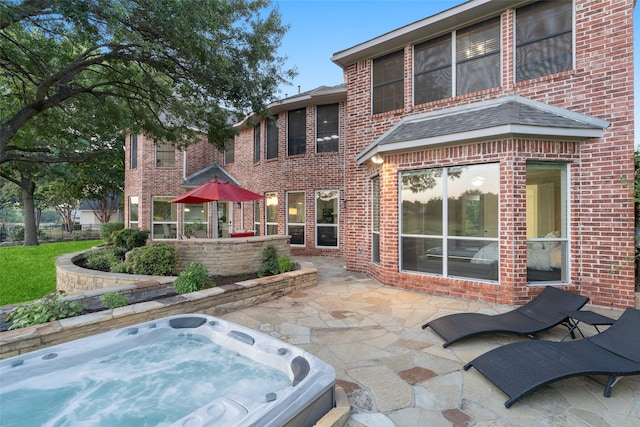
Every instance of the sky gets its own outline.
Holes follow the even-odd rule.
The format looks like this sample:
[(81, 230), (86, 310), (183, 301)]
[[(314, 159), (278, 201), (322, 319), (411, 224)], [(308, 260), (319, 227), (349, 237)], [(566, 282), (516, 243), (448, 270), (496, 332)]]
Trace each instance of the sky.
[[(333, 54), (414, 22), (441, 12), (465, 2), (465, 0), (271, 0), (278, 7), (284, 24), (290, 27), (283, 39), (280, 54), (288, 57), (286, 68), (296, 68), (298, 75), (293, 80), (293, 85), (280, 87), (282, 97), (296, 95), (299, 85), (301, 93), (323, 85), (331, 86), (343, 83), (342, 69), (330, 60)], [(636, 146), (640, 146), (640, 116), (638, 92), (636, 88), (636, 105), (635, 109), (636, 125)], [(634, 11), (634, 43), (638, 43), (640, 20), (640, 5)], [(635, 56), (635, 81), (640, 83), (638, 60), (640, 55)]]

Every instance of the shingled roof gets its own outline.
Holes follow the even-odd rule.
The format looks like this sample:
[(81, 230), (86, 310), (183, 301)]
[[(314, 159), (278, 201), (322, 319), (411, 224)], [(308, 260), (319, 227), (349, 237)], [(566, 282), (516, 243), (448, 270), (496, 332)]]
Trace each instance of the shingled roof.
[(195, 188), (215, 178), (238, 185), (240, 185), (240, 183), (228, 173), (219, 165), (215, 163), (187, 177), (186, 178), (181, 185), (184, 188)]
[(610, 123), (606, 121), (528, 99), (515, 95), (503, 98), (406, 117), (359, 154), (356, 159), (360, 165), (376, 154), (413, 150), (464, 143), (507, 136), (517, 136), (558, 138), (574, 140), (601, 136)]

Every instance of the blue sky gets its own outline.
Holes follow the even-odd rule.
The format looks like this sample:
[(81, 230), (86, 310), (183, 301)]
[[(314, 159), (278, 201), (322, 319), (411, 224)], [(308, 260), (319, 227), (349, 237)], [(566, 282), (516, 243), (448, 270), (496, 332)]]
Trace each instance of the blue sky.
[[(323, 85), (332, 86), (343, 82), (342, 69), (330, 60), (335, 53), (393, 30), (463, 3), (465, 0), (273, 0), (273, 4), (277, 5), (282, 16), (282, 21), (290, 27), (282, 42), (281, 54), (288, 56), (287, 67), (296, 67), (298, 74), (291, 86), (281, 88), (282, 96), (290, 96), (298, 93), (298, 84), (303, 92)], [(636, 119), (636, 146), (640, 145), (638, 121), (640, 115), (636, 101), (635, 115)], [(634, 31), (634, 41), (638, 38), (639, 6), (634, 13), (635, 26)], [(635, 81), (639, 83), (637, 60), (636, 56)]]

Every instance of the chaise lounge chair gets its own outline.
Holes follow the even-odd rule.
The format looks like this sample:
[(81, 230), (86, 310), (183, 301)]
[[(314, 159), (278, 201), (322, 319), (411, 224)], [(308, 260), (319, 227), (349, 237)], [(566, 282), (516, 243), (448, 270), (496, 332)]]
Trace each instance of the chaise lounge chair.
[(446, 347), (462, 339), (486, 333), (512, 333), (531, 336), (539, 332), (549, 329), (566, 321), (568, 317), (562, 312), (578, 310), (588, 302), (589, 298), (584, 296), (547, 286), (538, 296), (528, 303), (512, 311), (496, 315), (488, 315), (477, 313), (457, 313), (438, 318), (423, 325), (422, 329), (429, 327), (446, 341), (442, 346)]
[(464, 366), (464, 370), (474, 367), (510, 397), (504, 404), (508, 408), (526, 395), (546, 385), (559, 380), (576, 376), (603, 375), (608, 376), (603, 393), (606, 398), (610, 396), (612, 388), (621, 376), (640, 374), (640, 310), (628, 308), (616, 322), (603, 332), (588, 338), (566, 342), (534, 341), (520, 342), (501, 346), (476, 358)]

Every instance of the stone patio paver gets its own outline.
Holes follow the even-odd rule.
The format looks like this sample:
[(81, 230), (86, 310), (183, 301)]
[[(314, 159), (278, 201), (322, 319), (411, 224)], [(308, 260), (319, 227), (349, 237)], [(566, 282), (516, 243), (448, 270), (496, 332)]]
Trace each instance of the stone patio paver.
[[(507, 396), (473, 368), (466, 372), (461, 368), (471, 359), (495, 347), (525, 339), (505, 334), (487, 335), (459, 342), (445, 349), (440, 338), (429, 329), (423, 331), (420, 326), (431, 319), (452, 313), (469, 311), (494, 314), (512, 310), (509, 306), (448, 298), (386, 287), (365, 275), (346, 271), (343, 260), (325, 257), (304, 257), (299, 260), (313, 263), (318, 269), (318, 286), (272, 301), (224, 315), (227, 319), (292, 343), (314, 354), (335, 368), (339, 386), (347, 393), (352, 413), (345, 427), (399, 427), (444, 426), (465, 427), (558, 426), (620, 427), (640, 425), (640, 376), (622, 378), (614, 388), (610, 398), (602, 397), (603, 387), (584, 377), (559, 381), (523, 398), (509, 409), (503, 407)], [(567, 329), (557, 327), (540, 335), (541, 339), (560, 340)], [(610, 317), (618, 318), (622, 311), (588, 306), (588, 308)], [(587, 334), (596, 333), (586, 327), (582, 330)]]

